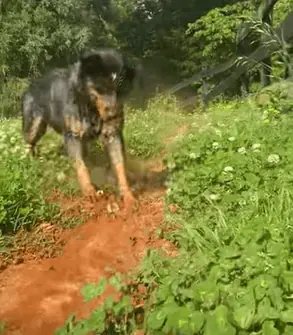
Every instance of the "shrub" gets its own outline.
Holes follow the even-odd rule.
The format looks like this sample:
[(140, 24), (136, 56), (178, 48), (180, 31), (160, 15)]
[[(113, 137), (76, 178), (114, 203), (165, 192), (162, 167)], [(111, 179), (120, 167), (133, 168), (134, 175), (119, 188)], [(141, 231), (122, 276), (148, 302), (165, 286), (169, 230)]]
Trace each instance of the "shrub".
[(0, 94), (0, 119), (5, 118), (14, 117), (20, 114), (20, 107), (21, 109), (20, 99), (24, 91), (28, 84), (28, 81), (23, 79), (15, 78), (8, 80), (5, 84), (1, 85)]

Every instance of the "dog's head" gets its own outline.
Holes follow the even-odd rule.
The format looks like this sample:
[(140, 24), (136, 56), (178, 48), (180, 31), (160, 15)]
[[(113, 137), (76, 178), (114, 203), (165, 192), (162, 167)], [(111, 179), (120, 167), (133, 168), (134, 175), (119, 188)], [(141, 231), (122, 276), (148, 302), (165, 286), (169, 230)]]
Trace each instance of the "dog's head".
[(111, 49), (100, 49), (87, 51), (80, 57), (80, 73), (83, 89), (89, 97), (104, 121), (115, 116), (117, 112), (117, 105), (124, 96), (131, 90), (133, 82), (136, 76), (136, 68), (129, 65), (126, 60), (118, 51)]

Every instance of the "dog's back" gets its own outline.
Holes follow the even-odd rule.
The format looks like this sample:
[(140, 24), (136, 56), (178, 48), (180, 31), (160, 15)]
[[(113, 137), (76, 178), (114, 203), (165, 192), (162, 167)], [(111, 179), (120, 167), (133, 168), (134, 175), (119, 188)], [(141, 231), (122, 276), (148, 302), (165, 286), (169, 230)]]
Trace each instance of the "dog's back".
[(64, 126), (64, 117), (63, 113), (67, 104), (72, 103), (73, 97), (69, 96), (74, 84), (74, 75), (75, 67), (73, 66), (67, 69), (55, 69), (43, 76), (33, 81), (26, 92), (24, 94), (22, 98), (22, 108), (23, 130), (29, 129), (34, 119), (42, 119), (42, 121), (53, 128), (59, 133), (61, 133)]

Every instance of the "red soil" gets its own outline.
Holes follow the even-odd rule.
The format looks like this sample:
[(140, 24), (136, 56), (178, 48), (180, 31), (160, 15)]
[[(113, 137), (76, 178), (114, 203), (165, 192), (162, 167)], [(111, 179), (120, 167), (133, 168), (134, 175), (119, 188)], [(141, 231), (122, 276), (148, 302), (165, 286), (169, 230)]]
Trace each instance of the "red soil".
[[(96, 208), (79, 201), (65, 203), (71, 208), (72, 212), (79, 212), (81, 208), (94, 214), (90, 220), (71, 230), (60, 230), (53, 226), (43, 226), (43, 236), (47, 235), (51, 240), (51, 251), (42, 255), (29, 249), (23, 250), (23, 256), (17, 256), (14, 264), (1, 267), (4, 269), (0, 274), (0, 321), (7, 322), (7, 334), (20, 335), (53, 335), (56, 328), (63, 325), (70, 313), (77, 312), (77, 317), (87, 317), (94, 304), (85, 304), (80, 292), (84, 285), (91, 282), (96, 282), (103, 276), (110, 276), (116, 272), (125, 273), (133, 269), (142, 258), (148, 247), (156, 247), (169, 248), (168, 242), (155, 240), (153, 235), (154, 231), (163, 221), (163, 191), (159, 190), (155, 195), (152, 191), (151, 196), (144, 194), (139, 203), (138, 211), (127, 217), (121, 217), (118, 212), (110, 215), (111, 210), (115, 210), (115, 206), (109, 207), (109, 199), (102, 198)], [(55, 258), (41, 258), (55, 256)], [(96, 305), (101, 301), (95, 301)], [(59, 254), (55, 252), (58, 248)]]

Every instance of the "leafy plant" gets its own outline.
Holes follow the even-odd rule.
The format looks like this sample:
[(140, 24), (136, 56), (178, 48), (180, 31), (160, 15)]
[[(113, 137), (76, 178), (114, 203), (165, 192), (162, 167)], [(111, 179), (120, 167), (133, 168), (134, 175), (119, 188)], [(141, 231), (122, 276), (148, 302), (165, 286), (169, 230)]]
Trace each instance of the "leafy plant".
[[(200, 133), (190, 133), (179, 141), (168, 156), (167, 163), (170, 173), (167, 202), (177, 204), (179, 211), (170, 218), (182, 227), (165, 235), (177, 245), (179, 253), (175, 259), (164, 256), (158, 251), (149, 251), (137, 274), (130, 278), (116, 278), (109, 281), (120, 294), (116, 301), (110, 298), (86, 320), (69, 320), (65, 326), (58, 330), (57, 334), (77, 334), (92, 331), (98, 334), (130, 334), (140, 329), (146, 334), (196, 334), (203, 335), (216, 334), (289, 334), (292, 329), (293, 260), (292, 255), (293, 240), (292, 207), (293, 191), (292, 187), (293, 141), (290, 135), (293, 120), (290, 114), (281, 114), (268, 123), (263, 122), (262, 116), (265, 106), (256, 106), (251, 99), (223, 105), (215, 105), (212, 120), (209, 126)], [(98, 285), (91, 284), (83, 289), (87, 300), (103, 294), (107, 282), (103, 279)], [(272, 99), (276, 109), (280, 108), (277, 99)]]

